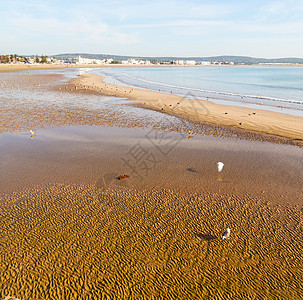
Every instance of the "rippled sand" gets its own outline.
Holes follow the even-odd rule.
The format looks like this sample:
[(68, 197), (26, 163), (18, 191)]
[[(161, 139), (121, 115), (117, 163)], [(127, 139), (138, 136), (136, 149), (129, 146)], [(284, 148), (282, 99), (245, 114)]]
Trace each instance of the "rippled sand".
[[(299, 299), (303, 289), (302, 276), (302, 212), (296, 207), (267, 206), (265, 199), (203, 193), (190, 194), (164, 189), (153, 189), (139, 192), (121, 187), (115, 190), (98, 189), (94, 186), (57, 185), (28, 190), (2, 197), (1, 225), (1, 295), (13, 295), (22, 299), (94, 299), (98, 298), (121, 299), (165, 299), (169, 298), (180, 299), (214, 298), (253, 299), (276, 298)], [(231, 238), (222, 241), (221, 236), (228, 225), (231, 229)]]

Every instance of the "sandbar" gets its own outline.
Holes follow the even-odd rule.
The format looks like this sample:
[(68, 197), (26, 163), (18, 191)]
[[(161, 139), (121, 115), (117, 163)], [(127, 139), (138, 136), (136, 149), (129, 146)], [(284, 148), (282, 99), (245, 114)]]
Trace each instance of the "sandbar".
[(296, 116), (262, 110), (216, 104), (210, 101), (193, 99), (176, 95), (130, 87), (111, 84), (104, 82), (102, 76), (94, 74), (85, 74), (71, 81), (77, 89), (92, 90), (108, 95), (132, 99), (142, 107), (152, 109), (183, 118), (196, 122), (200, 122), (214, 125), (223, 126), (243, 131), (259, 133), (270, 136), (278, 137), (287, 141), (292, 144), (303, 146), (303, 118)]

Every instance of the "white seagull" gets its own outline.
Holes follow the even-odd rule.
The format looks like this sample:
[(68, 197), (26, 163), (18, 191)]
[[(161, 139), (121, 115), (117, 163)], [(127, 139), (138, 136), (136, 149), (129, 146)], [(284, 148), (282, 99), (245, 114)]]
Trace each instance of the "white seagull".
[(223, 168), (224, 164), (223, 162), (217, 162), (218, 173), (219, 172), (221, 172)]
[(35, 131), (31, 130), (28, 131), (32, 134), (30, 135), (35, 135)]
[(222, 239), (226, 239), (230, 237), (230, 230), (228, 227), (225, 232), (223, 234)]

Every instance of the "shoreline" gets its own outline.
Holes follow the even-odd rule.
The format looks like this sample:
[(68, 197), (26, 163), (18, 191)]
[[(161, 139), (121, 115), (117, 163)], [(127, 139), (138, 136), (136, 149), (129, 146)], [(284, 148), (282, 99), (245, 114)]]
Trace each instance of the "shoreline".
[(237, 67), (303, 67), (303, 64), (263, 64), (241, 65), (193, 65), (195, 66), (189, 65), (168, 65), (164, 64), (159, 65), (151, 64), (144, 65), (134, 64), (110, 64), (106, 65), (90, 64), (39, 64), (35, 65), (29, 64), (0, 64), (0, 73), (7, 72), (12, 72), (32, 70), (58, 69), (71, 68), (94, 68), (127, 67), (131, 67), (156, 68), (160, 67), (171, 68), (175, 67), (180, 68), (188, 68), (197, 67), (201, 68), (208, 67), (232, 67), (230, 68)]
[[(244, 141), (251, 135), (240, 127), (208, 125), (186, 121), (187, 116), (216, 118), (213, 113), (218, 113), (218, 106), (207, 101), (198, 107), (198, 101), (174, 95), (129, 88), (129, 96), (139, 100), (126, 100), (126, 88), (107, 84), (97, 75), (92, 75), (89, 85), (73, 85), (66, 80), (62, 84), (63, 72), (38, 72), (29, 76), (25, 73), (3, 75), (0, 84), (4, 96), (0, 100), (1, 130), (24, 133), (0, 134), (1, 153), (0, 194), (2, 262), (0, 266), (0, 299), (9, 294), (19, 299), (102, 298), (213, 298), (224, 295), (230, 298), (273, 298), (279, 295), (285, 299), (301, 297), (303, 268), (298, 268), (302, 260), (302, 154), (301, 148), (279, 144), (283, 139), (265, 138), (260, 134), (251, 134), (258, 142)], [(224, 106), (222, 122), (237, 113), (237, 108)], [(222, 236), (227, 227), (231, 229), (231, 237), (223, 240)], [(240, 114), (246, 120), (258, 120), (259, 114), (249, 116)], [(224, 162), (225, 168), (218, 174), (217, 161)], [(101, 83), (106, 86), (109, 97), (101, 89)], [(77, 77), (81, 84), (90, 78)], [(180, 119), (168, 117), (176, 112)], [(165, 107), (162, 115), (151, 110), (163, 111), (161, 105)], [(130, 176), (122, 180), (116, 179), (126, 174)], [(37, 131), (32, 137), (28, 129)], [(232, 130), (234, 135), (224, 136)], [(122, 98), (114, 98), (120, 93)]]
[(289, 142), (289, 143), (303, 147), (303, 118), (280, 113), (226, 105), (217, 104), (204, 100), (189, 99), (181, 96), (159, 92), (145, 90), (138, 88), (125, 87), (107, 83), (104, 82), (102, 76), (94, 74), (86, 74), (72, 80), (71, 83), (75, 89), (89, 90), (112, 96), (135, 100), (135, 104), (141, 107), (158, 111), (195, 122), (203, 123), (235, 129), (279, 138)]

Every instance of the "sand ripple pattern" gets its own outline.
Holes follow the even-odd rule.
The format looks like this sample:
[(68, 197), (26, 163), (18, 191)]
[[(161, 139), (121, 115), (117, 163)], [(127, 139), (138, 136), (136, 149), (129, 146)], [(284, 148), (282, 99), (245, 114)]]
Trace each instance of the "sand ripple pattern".
[[(10, 295), (19, 299), (282, 299), (300, 299), (303, 289), (302, 212), (298, 206), (269, 206), (266, 199), (204, 193), (189, 194), (165, 189), (138, 191), (125, 188), (111, 189), (97, 189), (92, 185), (57, 185), (28, 189), (0, 196), (0, 241), (1, 245), (0, 286), (0, 298)], [(228, 225), (232, 230), (231, 238), (223, 241), (221, 235)]]

